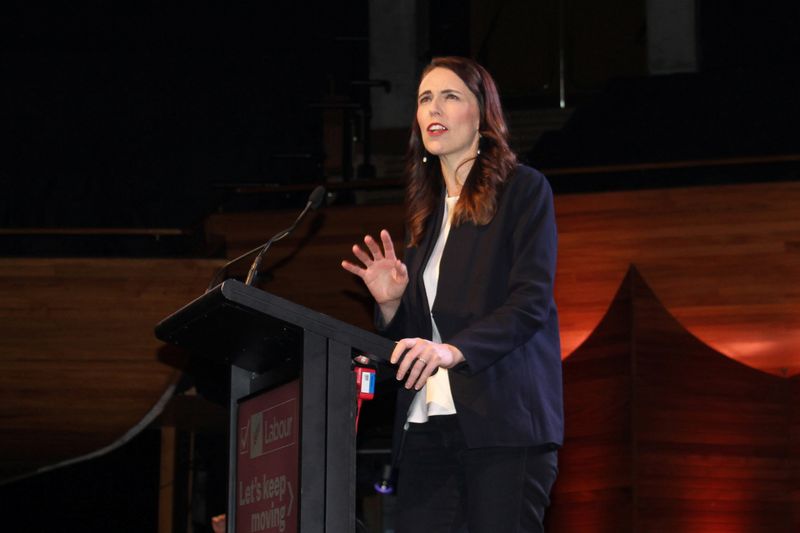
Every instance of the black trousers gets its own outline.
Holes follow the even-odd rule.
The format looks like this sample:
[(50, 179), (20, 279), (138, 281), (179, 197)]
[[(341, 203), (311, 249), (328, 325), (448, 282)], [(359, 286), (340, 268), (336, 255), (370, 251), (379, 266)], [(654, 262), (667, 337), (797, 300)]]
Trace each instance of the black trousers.
[(398, 512), (396, 523), (398, 533), (424, 533), (453, 532), (486, 533), (542, 532), (544, 513), (549, 504), (549, 494), (557, 475), (557, 452), (548, 447), (503, 447), (468, 449), (455, 416), (432, 416), (426, 424), (409, 424), (398, 467), (397, 496)]

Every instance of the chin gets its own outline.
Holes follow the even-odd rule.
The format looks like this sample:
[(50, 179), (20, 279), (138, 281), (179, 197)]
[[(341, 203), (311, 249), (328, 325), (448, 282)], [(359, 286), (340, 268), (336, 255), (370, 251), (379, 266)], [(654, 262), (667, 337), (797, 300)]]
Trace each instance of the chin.
[(441, 146), (437, 144), (432, 146), (425, 145), (425, 149), (428, 153), (430, 155), (434, 156), (438, 156), (442, 155), (445, 151)]

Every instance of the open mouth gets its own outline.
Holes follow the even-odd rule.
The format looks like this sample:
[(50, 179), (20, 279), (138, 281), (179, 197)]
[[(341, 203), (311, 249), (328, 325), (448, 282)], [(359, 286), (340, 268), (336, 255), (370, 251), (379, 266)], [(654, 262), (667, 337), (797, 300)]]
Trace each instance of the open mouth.
[(432, 123), (427, 127), (427, 131), (430, 135), (435, 136), (442, 135), (449, 130), (443, 125), (439, 123)]

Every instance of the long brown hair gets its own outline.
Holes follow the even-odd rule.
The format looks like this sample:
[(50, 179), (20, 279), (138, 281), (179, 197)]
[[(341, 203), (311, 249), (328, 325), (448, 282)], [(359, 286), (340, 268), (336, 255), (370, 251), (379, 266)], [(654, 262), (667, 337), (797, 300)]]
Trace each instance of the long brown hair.
[[(461, 57), (450, 56), (434, 58), (422, 73), (420, 80), (435, 68), (445, 68), (456, 74), (477, 98), (480, 114), (479, 132), (481, 136), (479, 144), (480, 155), (476, 158), (464, 184), (454, 211), (452, 224), (456, 226), (468, 221), (478, 225), (488, 224), (496, 213), (498, 193), (503, 183), (516, 166), (518, 160), (508, 144), (508, 131), (495, 82), (487, 71), (474, 60)], [(422, 238), (428, 217), (436, 210), (436, 206), (441, 197), (443, 178), (438, 158), (426, 152), (423, 143), (420, 128), (415, 116), (411, 129), (405, 172), (407, 177), (406, 198), (406, 213), (409, 248), (418, 245)], [(427, 163), (422, 162), (427, 155)]]

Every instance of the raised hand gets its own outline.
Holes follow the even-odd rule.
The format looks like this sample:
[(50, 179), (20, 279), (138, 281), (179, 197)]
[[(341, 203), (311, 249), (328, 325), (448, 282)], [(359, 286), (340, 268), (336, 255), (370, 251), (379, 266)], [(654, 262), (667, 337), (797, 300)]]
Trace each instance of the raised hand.
[(390, 320), (399, 305), (400, 300), (408, 284), (408, 273), (405, 265), (396, 257), (393, 243), (390, 235), (387, 230), (382, 230), (380, 234), (383, 248), (369, 235), (363, 238), (368, 251), (363, 250), (360, 246), (354, 245), (352, 250), (357, 259), (362, 263), (363, 267), (345, 260), (341, 264), (344, 269), (358, 276), (362, 279), (375, 300), (380, 306), (386, 320)]

